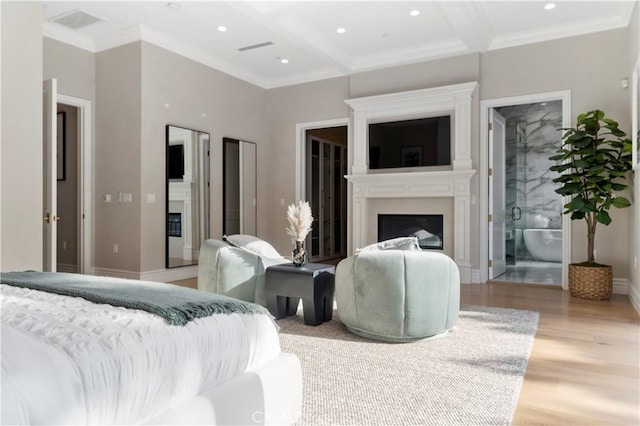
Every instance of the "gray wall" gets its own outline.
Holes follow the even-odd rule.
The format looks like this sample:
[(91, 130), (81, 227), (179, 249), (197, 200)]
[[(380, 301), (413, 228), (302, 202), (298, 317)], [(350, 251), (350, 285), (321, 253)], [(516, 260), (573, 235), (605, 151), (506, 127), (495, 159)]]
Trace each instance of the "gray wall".
[(42, 137), (43, 133), (42, 88), (43, 75), (42, 68), (42, 7), (40, 3), (0, 2), (1, 26), (1, 131), (0, 135), (1, 145), (0, 175), (1, 187), (0, 267), (2, 271), (32, 269), (41, 271), (43, 264), (43, 150)]
[(291, 238), (284, 232), (287, 225), (286, 216), (287, 206), (295, 201), (295, 162), (296, 124), (349, 117), (349, 110), (344, 100), (348, 98), (349, 88), (349, 79), (344, 77), (269, 90), (266, 96), (266, 118), (268, 125), (269, 152), (263, 167), (258, 170), (258, 179), (265, 182), (265, 188), (258, 197), (259, 219), (258, 228), (259, 234), (266, 238), (284, 256), (289, 256), (292, 248)]
[[(96, 59), (95, 145), (94, 149), (95, 197), (95, 267), (129, 271), (140, 271), (141, 247), (141, 173), (142, 156), (141, 141), (142, 104), (141, 95), (141, 43), (137, 42), (98, 53)], [(132, 194), (132, 203), (118, 202), (120, 192)], [(111, 195), (111, 203), (103, 203), (103, 197), (106, 193)], [(113, 247), (117, 244), (119, 253), (114, 253)]]
[[(148, 43), (142, 43), (141, 107), (144, 112), (141, 123), (141, 162), (136, 165), (141, 172), (139, 199), (141, 199), (140, 262), (140, 271), (151, 271), (165, 268), (165, 124), (171, 124), (204, 132), (210, 134), (211, 195), (210, 212), (211, 237), (222, 238), (222, 170), (223, 136), (257, 143), (258, 167), (258, 176), (268, 176), (271, 172), (267, 159), (269, 149), (264, 110), (266, 91), (258, 87)], [(264, 205), (272, 196), (267, 194), (266, 179), (258, 179), (258, 210), (266, 212)], [(260, 214), (258, 225), (258, 234), (265, 234), (265, 214)], [(147, 203), (147, 194), (155, 194), (157, 202)]]
[[(621, 87), (620, 81), (629, 75), (628, 44), (627, 28), (488, 52), (481, 56), (481, 70), (480, 91), (482, 99), (489, 99), (570, 89), (572, 101), (572, 126), (577, 114), (597, 108), (619, 121), (621, 128), (630, 133), (630, 113), (629, 90)], [(596, 247), (599, 262), (613, 265), (615, 278), (627, 278), (629, 265), (629, 210), (612, 209), (613, 223), (607, 227), (600, 226), (596, 234)], [(586, 260), (586, 226), (583, 221), (573, 221), (572, 226), (572, 260), (578, 262)]]

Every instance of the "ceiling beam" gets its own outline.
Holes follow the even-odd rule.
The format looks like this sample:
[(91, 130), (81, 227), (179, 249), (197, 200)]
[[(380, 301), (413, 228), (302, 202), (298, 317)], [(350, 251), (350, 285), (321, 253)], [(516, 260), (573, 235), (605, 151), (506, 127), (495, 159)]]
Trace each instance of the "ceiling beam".
[(278, 13), (270, 13), (261, 8), (259, 2), (255, 3), (241, 2), (230, 2), (229, 6), (234, 8), (246, 16), (295, 45), (310, 52), (316, 56), (332, 65), (336, 70), (345, 75), (352, 73), (352, 66), (350, 58), (343, 52), (333, 47), (324, 41), (322, 37), (310, 30), (308, 26), (280, 17), (281, 11), (279, 8)]

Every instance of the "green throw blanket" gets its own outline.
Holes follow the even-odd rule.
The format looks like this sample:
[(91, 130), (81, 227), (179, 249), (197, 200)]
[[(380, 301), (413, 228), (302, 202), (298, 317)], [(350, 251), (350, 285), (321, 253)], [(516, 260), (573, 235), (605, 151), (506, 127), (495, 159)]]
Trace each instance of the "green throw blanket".
[(265, 307), (221, 295), (203, 292), (189, 288), (169, 284), (65, 273), (29, 272), (0, 273), (0, 283), (67, 296), (80, 297), (92, 302), (127, 308), (143, 310), (163, 317), (172, 325), (184, 325), (191, 320), (216, 314), (240, 313), (245, 314), (269, 314)]

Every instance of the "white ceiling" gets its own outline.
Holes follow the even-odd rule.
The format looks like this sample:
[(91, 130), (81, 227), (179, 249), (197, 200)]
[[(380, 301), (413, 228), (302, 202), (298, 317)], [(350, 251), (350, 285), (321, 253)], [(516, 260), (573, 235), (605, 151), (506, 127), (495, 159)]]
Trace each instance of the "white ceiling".
[[(635, 1), (575, 1), (557, 0), (555, 9), (544, 10), (545, 1), (299, 1), (173, 1), (173, 9), (169, 1), (43, 1), (44, 35), (95, 52), (143, 39), (265, 88), (270, 88), (350, 74), (363, 71), (475, 52), (479, 52), (628, 26)], [(73, 31), (51, 19), (77, 9), (103, 20)], [(272, 41), (269, 46), (242, 52), (237, 49)], [(420, 16), (409, 16), (411, 10), (420, 10)], [(347, 31), (341, 35), (335, 32), (339, 26)], [(228, 27), (225, 33), (216, 29), (222, 25)], [(288, 59), (288, 64), (281, 64), (280, 58)]]

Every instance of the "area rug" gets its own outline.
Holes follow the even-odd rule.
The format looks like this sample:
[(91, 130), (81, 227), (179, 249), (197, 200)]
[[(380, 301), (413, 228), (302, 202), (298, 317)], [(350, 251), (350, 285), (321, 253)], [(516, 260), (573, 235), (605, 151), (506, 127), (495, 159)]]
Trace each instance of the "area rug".
[(301, 310), (294, 316), (279, 320), (282, 351), (294, 353), (300, 358), (303, 371), (303, 410), (300, 425), (509, 425), (512, 419), (538, 323), (538, 312), (474, 306), (463, 306), (454, 330), (439, 338), (411, 343), (386, 343), (369, 340), (351, 334), (340, 321), (335, 310), (333, 320), (316, 327), (304, 325)]

